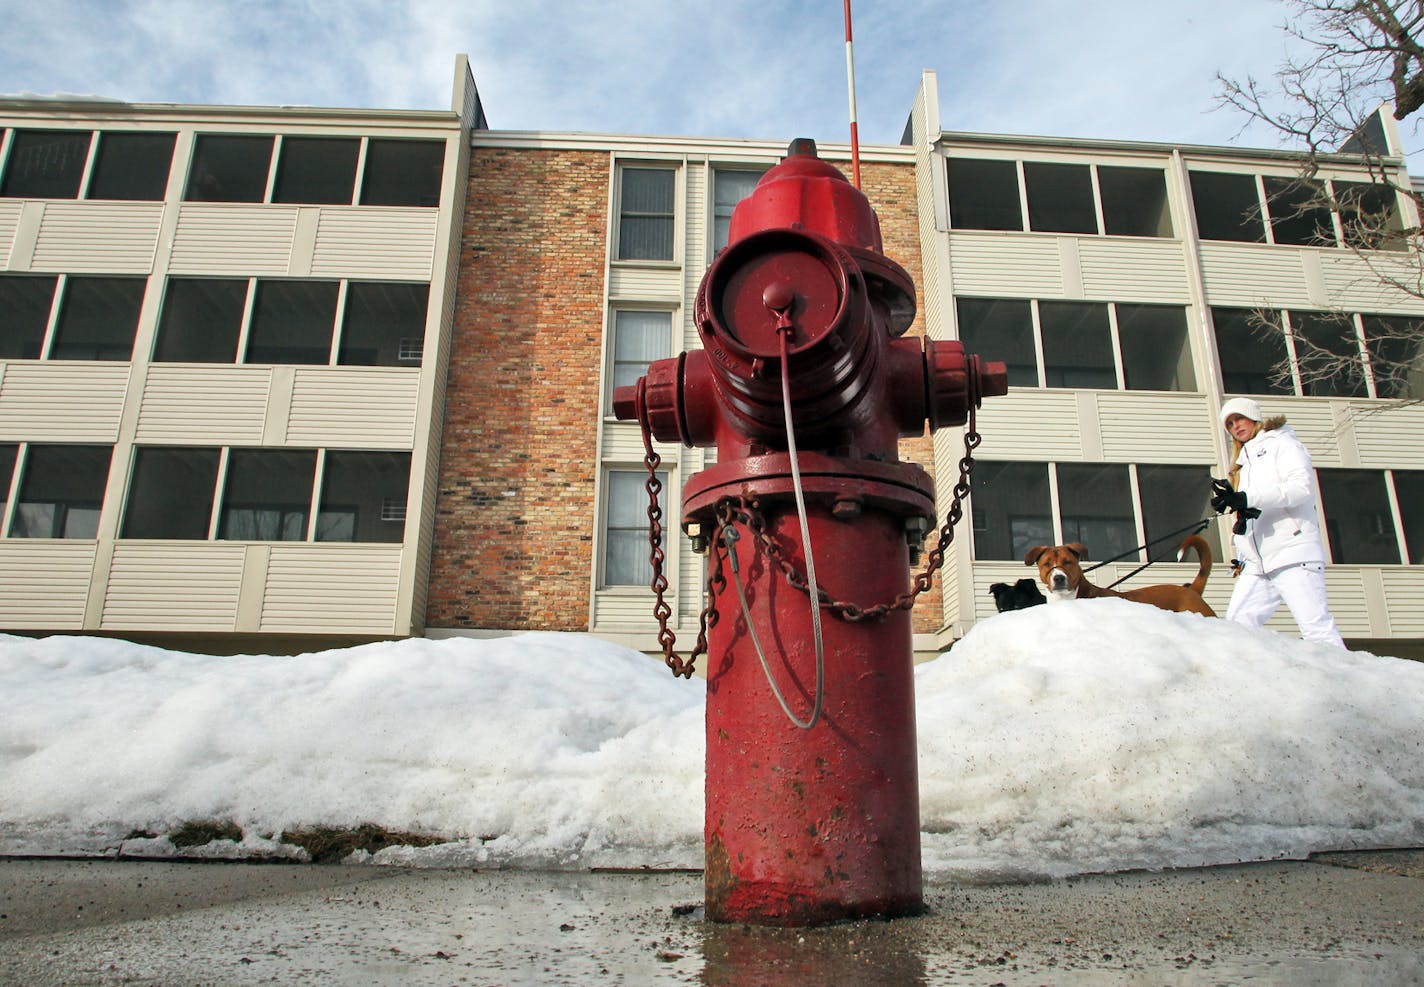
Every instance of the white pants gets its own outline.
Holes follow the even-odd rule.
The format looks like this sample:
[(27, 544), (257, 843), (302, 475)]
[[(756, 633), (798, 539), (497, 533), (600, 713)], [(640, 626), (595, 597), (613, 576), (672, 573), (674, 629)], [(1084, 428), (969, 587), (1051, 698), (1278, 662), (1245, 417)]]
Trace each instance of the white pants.
[(1274, 613), (1281, 602), (1285, 602), (1294, 617), (1305, 640), (1344, 647), (1337, 625), (1328, 607), (1323, 563), (1300, 563), (1263, 574), (1244, 571), (1237, 577), (1226, 618), (1253, 627), (1262, 626)]

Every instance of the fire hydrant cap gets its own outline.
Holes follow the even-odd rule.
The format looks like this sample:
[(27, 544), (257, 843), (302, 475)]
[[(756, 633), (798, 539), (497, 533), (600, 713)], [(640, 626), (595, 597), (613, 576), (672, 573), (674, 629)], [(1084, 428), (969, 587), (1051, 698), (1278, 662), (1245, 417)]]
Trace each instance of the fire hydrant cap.
[(773, 228), (788, 228), (817, 233), (844, 246), (855, 246), (883, 254), (882, 240), (877, 216), (863, 193), (852, 185), (837, 168), (819, 158), (814, 140), (799, 137), (789, 145), (787, 156), (762, 177), (751, 194), (736, 206), (730, 221), (729, 242), (734, 242), (754, 233)]

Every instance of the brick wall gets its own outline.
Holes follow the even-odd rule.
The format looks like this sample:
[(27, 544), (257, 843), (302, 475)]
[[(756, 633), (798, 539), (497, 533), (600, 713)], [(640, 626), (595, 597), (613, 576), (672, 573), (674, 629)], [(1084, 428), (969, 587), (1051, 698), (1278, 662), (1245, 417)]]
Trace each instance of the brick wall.
[(608, 156), (602, 153), (474, 148), (471, 158), (442, 449), (427, 619), (430, 627), (586, 630), (594, 527), (594, 496), (607, 212)]
[[(923, 279), (914, 167), (912, 163), (863, 163), (861, 167), (861, 187), (878, 215), (885, 255), (905, 268), (916, 285), (916, 316), (908, 335), (923, 336), (925, 331), (923, 312)], [(941, 623), (941, 577), (937, 575), (932, 590), (920, 597), (913, 613), (915, 630), (919, 632), (937, 631)], [(922, 438), (902, 439), (900, 445), (901, 458), (918, 464), (934, 475), (933, 446), (927, 427)], [(941, 497), (951, 489), (957, 477), (935, 478)], [(955, 538), (967, 538), (967, 518), (955, 532)], [(841, 170), (850, 178), (852, 168), (846, 163)], [(943, 521), (943, 515), (933, 523), (936, 530)], [(915, 570), (923, 569), (924, 558)], [(945, 503), (940, 505), (941, 512), (948, 508)]]

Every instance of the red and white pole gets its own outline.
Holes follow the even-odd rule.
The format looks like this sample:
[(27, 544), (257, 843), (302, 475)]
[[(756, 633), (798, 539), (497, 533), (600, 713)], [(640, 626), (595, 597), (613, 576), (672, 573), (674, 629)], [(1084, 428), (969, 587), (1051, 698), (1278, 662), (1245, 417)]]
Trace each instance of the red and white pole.
[(846, 61), (849, 102), (849, 116), (852, 157), (852, 175), (854, 188), (860, 189), (861, 185), (854, 67), (851, 11), (850, 0), (844, 0), (844, 10)]

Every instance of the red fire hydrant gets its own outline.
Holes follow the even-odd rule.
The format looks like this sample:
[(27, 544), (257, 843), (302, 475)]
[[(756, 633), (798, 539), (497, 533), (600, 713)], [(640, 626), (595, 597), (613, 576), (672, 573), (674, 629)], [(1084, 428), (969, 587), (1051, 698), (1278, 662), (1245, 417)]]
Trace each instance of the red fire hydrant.
[(816, 154), (814, 142), (799, 139), (732, 215), (729, 244), (704, 275), (694, 310), (704, 348), (651, 364), (645, 377), (614, 394), (617, 418), (642, 421), (646, 439), (717, 448), (717, 463), (687, 480), (681, 522), (711, 559), (706, 726), (706, 914), (710, 920), (789, 925), (916, 913), (923, 908), (911, 619), (908, 607), (911, 562), (935, 517), (934, 484), (924, 469), (898, 458), (898, 437), (965, 423), (984, 395), (1006, 393), (1005, 366), (965, 354), (961, 343), (904, 337), (915, 313), (914, 284), (904, 269), (883, 255), (878, 219), (865, 196)]

